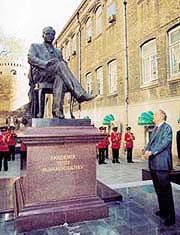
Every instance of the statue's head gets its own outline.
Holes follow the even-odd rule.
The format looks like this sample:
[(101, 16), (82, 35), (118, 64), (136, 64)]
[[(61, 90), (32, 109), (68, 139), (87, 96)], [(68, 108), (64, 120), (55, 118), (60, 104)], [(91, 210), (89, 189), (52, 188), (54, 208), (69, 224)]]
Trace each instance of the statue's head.
[(46, 26), (43, 30), (43, 35), (42, 35), (44, 39), (44, 41), (48, 43), (52, 43), (55, 37), (55, 33), (56, 33), (54, 29), (52, 28), (54, 27), (49, 26), (47, 28)]

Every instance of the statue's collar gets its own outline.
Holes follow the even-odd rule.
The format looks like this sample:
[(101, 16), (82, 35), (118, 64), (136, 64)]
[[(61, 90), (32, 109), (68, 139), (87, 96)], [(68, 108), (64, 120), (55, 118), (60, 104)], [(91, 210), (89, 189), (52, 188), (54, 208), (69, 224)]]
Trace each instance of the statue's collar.
[(46, 42), (43, 43), (45, 47), (48, 51), (50, 53), (54, 53), (54, 46), (52, 44), (44, 43)]

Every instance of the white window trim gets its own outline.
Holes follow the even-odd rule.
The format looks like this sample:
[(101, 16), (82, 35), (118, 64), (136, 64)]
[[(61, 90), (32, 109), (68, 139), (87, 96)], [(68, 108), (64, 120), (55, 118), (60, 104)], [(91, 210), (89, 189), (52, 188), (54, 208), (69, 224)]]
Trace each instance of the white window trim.
[[(110, 26), (113, 22), (116, 22), (117, 8), (116, 2), (114, 0), (111, 0), (107, 1), (107, 11), (106, 9), (107, 21)], [(109, 14), (109, 9), (114, 3), (116, 6), (116, 10), (115, 14)], [(112, 22), (110, 22), (111, 19)]]
[(91, 17), (89, 18), (88, 19), (86, 23), (86, 42), (88, 43), (92, 41), (93, 26), (92, 22), (92, 18)]
[[(96, 69), (96, 73), (97, 87), (97, 94), (99, 89), (100, 91), (101, 92), (97, 95), (99, 96), (103, 96), (104, 94), (103, 84), (103, 67), (101, 67), (103, 66), (99, 67)], [(102, 75), (102, 76), (98, 77), (98, 72), (102, 74), (99, 75)], [(99, 88), (100, 86), (100, 89)]]
[[(90, 72), (85, 75), (86, 83), (86, 91), (90, 94), (92, 94), (92, 73)], [(87, 80), (90, 79), (89, 81)]]
[[(116, 60), (112, 60), (108, 62), (108, 73), (109, 89), (109, 94), (112, 95), (117, 93), (117, 60), (115, 59)], [(116, 75), (115, 73), (116, 77), (116, 82), (115, 79), (115, 78), (112, 77), (112, 73), (111, 73), (110, 69), (114, 62), (115, 64), (116, 62)], [(115, 83), (113, 82), (115, 81)]]
[(72, 42), (71, 53), (72, 55), (76, 55), (77, 46), (76, 43), (76, 34), (74, 34), (72, 38)]
[[(157, 54), (156, 39), (153, 39), (143, 45), (141, 48), (141, 84), (142, 86), (146, 86), (157, 83), (158, 77), (158, 69), (157, 58)], [(151, 78), (147, 81), (145, 81), (145, 69), (143, 64), (144, 62), (144, 58), (145, 58), (149, 59), (153, 57), (154, 56), (155, 56), (156, 70), (156, 75), (154, 79), (152, 76), (152, 71), (150, 67), (150, 74)], [(155, 43), (155, 55), (153, 51), (151, 52), (153, 53), (151, 53), (146, 56), (144, 56), (143, 49), (147, 46), (154, 43)], [(150, 61), (149, 64), (150, 66)]]
[[(100, 5), (97, 9), (95, 13), (95, 27), (96, 25), (95, 30), (96, 36), (97, 36), (101, 34), (103, 30), (102, 29), (103, 25), (103, 21), (102, 14), (103, 16), (102, 6)], [(99, 10), (99, 15), (98, 13)]]
[[(179, 45), (180, 48), (180, 39), (178, 42), (172, 43), (171, 42), (171, 37), (172, 33), (180, 29), (180, 25), (176, 27), (168, 32), (168, 48), (169, 56), (168, 54), (169, 60), (169, 68), (170, 76), (169, 80), (171, 80), (175, 79), (180, 78), (180, 71), (176, 73), (173, 73), (172, 69), (173, 71), (172, 63), (173, 63), (172, 61), (171, 50), (174, 46)], [(180, 67), (180, 63), (179, 61), (179, 65)]]

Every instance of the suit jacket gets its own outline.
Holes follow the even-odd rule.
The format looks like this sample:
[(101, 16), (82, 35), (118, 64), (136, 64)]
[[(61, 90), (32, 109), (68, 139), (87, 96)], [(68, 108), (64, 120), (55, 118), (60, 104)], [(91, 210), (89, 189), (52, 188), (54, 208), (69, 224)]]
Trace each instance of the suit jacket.
[(64, 59), (63, 58), (61, 51), (58, 49), (53, 47), (53, 45), (49, 49), (46, 43), (41, 43), (43, 44), (31, 44), (30, 48), (28, 52), (28, 62), (31, 66), (29, 74), (30, 85), (38, 82), (45, 81), (46, 79), (47, 71), (46, 67), (47, 61), (53, 58), (56, 58), (60, 60), (60, 61)]
[(179, 131), (177, 131), (176, 137), (177, 149), (178, 157), (180, 160), (180, 129)]
[(152, 152), (152, 154), (149, 158), (149, 168), (153, 170), (171, 171), (170, 170), (172, 169), (172, 149), (171, 151), (172, 145), (172, 129), (169, 124), (168, 124), (164, 122), (158, 129), (157, 131), (153, 130), (150, 140), (146, 147), (146, 150), (148, 150)]

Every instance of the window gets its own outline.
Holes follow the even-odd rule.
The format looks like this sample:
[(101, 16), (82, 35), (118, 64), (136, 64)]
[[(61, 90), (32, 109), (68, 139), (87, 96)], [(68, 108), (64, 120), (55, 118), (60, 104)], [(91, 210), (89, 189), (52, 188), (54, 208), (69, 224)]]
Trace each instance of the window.
[(72, 55), (76, 55), (76, 36), (75, 34), (72, 38)]
[(103, 95), (103, 69), (104, 68), (100, 67), (96, 70), (97, 85), (97, 94), (99, 95)]
[(170, 69), (170, 75), (173, 76), (179, 76), (180, 74), (180, 25), (169, 32), (169, 51)]
[(116, 3), (114, 1), (110, 0), (107, 2), (107, 15), (108, 23), (110, 23), (110, 24), (116, 21)]
[(117, 60), (114, 60), (108, 63), (108, 69), (109, 85), (109, 93), (112, 94), (117, 92)]
[(99, 35), (102, 31), (102, 8), (103, 7), (99, 6), (96, 11), (96, 35)]
[(63, 47), (62, 46), (61, 50), (64, 60), (66, 57), (65, 52), (65, 48)]
[(145, 84), (149, 83), (157, 79), (157, 60), (156, 45), (156, 41), (155, 39), (146, 43), (141, 47), (142, 69), (142, 83)]
[(88, 73), (87, 75), (86, 73), (86, 91), (90, 94), (92, 94), (92, 73)]
[(66, 45), (66, 60), (68, 60), (69, 62), (70, 58), (70, 42), (68, 41)]
[(87, 43), (90, 43), (92, 40), (92, 20), (93, 19), (89, 18), (86, 23), (86, 37)]

